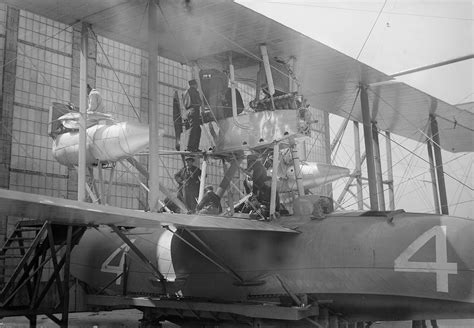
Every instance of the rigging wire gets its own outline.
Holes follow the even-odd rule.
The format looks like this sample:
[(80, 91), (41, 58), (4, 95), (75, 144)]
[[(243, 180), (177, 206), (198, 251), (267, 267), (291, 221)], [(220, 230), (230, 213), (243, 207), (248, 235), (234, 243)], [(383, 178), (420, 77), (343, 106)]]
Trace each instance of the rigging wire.
[[(43, 72), (37, 67), (28, 55), (27, 55), (22, 47), (18, 46), (17, 48), (23, 55), (23, 56), (29, 60), (31, 65), (37, 70), (39, 75), (41, 76), (45, 83), (49, 86), (57, 97), (57, 93), (54, 87), (50, 83)], [(7, 129), (6, 129), (3, 120), (1, 123), (7, 132), (16, 142), (19, 146), (19, 148), (23, 149), (24, 153), (33, 160), (36, 159), (33, 155), (29, 154), (26, 146), (21, 144), (19, 140)], [(44, 41), (51, 39), (63, 32), (69, 29), (80, 22), (76, 22), (61, 29), (56, 33), (44, 39)], [(38, 171), (34, 171), (45, 177), (50, 177), (46, 172)], [(10, 63), (15, 61), (18, 59), (18, 55), (9, 62), (4, 64), (3, 67), (4, 67)], [(86, 134), (86, 138), (93, 143), (92, 137)], [(101, 153), (105, 153), (104, 149), (98, 149)], [(34, 160), (32, 165), (39, 166)], [(46, 51), (50, 51), (47, 48)]]
[[(290, 5), (304, 7), (314, 7), (326, 9), (333, 9), (354, 12), (364, 12), (375, 13), (378, 11), (374, 10), (365, 9), (345, 8), (340, 7), (317, 5), (319, 4), (303, 1), (307, 3), (298, 3), (287, 1), (289, 2), (277, 1), (270, 1), (271, 4)], [(393, 15), (406, 16), (410, 16), (428, 18), (446, 19), (451, 20), (470, 21), (474, 20), (470, 18), (456, 17), (443, 16), (435, 15), (425, 15), (419, 14), (398, 12), (392, 11), (388, 11), (384, 13)]]
[(384, 3), (379, 11), (379, 12), (366, 38), (356, 58), (358, 60), (363, 50), (375, 27), (386, 5), (388, 0), (385, 0)]
[[(443, 173), (448, 176), (452, 179), (463, 185), (467, 188), (472, 191), (474, 191), (474, 188), (471, 187), (461, 181), (455, 177), (445, 172)], [(392, 138), (388, 138), (388, 137), (384, 135), (385, 138), (388, 139), (404, 149), (410, 152), (408, 149), (396, 141)], [(429, 164), (429, 162), (418, 155), (414, 153), (412, 154), (417, 157), (423, 161), (424, 162)]]
[[(383, 5), (380, 9), (378, 14), (361, 47), (356, 57), (356, 60), (358, 60), (368, 41), (383, 11), (388, 0), (385, 0), (384, 4)], [(354, 98), (354, 100), (350, 111), (347, 117), (347, 121), (352, 115), (353, 111), (355, 107), (355, 105), (360, 93), (360, 88), (357, 88), (357, 92)], [(334, 162), (334, 160), (337, 154), (340, 144), (340, 142), (338, 142), (337, 147), (335, 152), (333, 151), (331, 155), (332, 157), (332, 162)], [(347, 122), (342, 132), (340, 140), (342, 140), (342, 138), (347, 128)], [(346, 72), (345, 80), (347, 80), (349, 73), (350, 72)]]
[[(380, 9), (377, 16), (362, 45), (356, 57), (356, 60), (358, 60), (368, 41), (383, 11), (388, 0), (385, 0), (384, 3)], [(360, 87), (359, 87), (355, 96), (354, 99), (351, 109), (346, 119), (349, 120), (352, 115), (357, 100), (360, 94)], [(336, 150), (332, 155), (332, 162), (334, 162), (334, 160), (337, 154), (339, 147), (340, 143), (338, 143)], [(346, 124), (343, 131), (341, 135), (341, 140), (347, 128), (347, 122)], [(347, 71), (345, 79), (347, 79), (348, 73)]]
[[(427, 135), (424, 131), (420, 129), (411, 121), (404, 115), (402, 113), (398, 112), (403, 119), (409, 124), (416, 128), (426, 139), (431, 141), (434, 145), (436, 145), (441, 148), (441, 146), (435, 142), (434, 141), (431, 137)], [(377, 97), (381, 100), (394, 111), (397, 112), (397, 110), (387, 101), (381, 96), (377, 94), (374, 91), (369, 88), (373, 93), (375, 97)], [(397, 142), (392, 138), (389, 139), (406, 150), (409, 151), (408, 149)], [(451, 175), (445, 172), (446, 175), (459, 182), (459, 183), (463, 184), (463, 183)], [(383, 136), (383, 137), (387, 139), (387, 136), (379, 131), (377, 132)], [(416, 156), (418, 157), (424, 161), (424, 162), (429, 163), (429, 162), (417, 155)]]
[[(334, 153), (334, 150), (331, 155), (332, 157), (332, 162), (334, 162), (334, 158), (335, 159), (340, 145), (348, 124), (347, 124), (348, 122), (347, 121), (336, 148)], [(355, 107), (355, 105), (360, 94), (360, 88), (358, 88), (357, 91), (356, 95), (355, 95), (353, 103), (347, 119), (345, 120), (349, 120), (349, 117), (351, 117), (354, 109)], [(362, 49), (361, 50), (362, 52)]]
[[(207, 26), (207, 28), (215, 33), (220, 36), (228, 42), (234, 45), (243, 51), (243, 52), (248, 54), (251, 58), (255, 58), (259, 63), (263, 60), (261, 58), (245, 48), (240, 45), (223, 34), (214, 29)], [(283, 72), (276, 67), (272, 66), (272, 70), (273, 69), (285, 76), (286, 76), (290, 78), (291, 76), (284, 72)], [(162, 9), (160, 5), (158, 3), (158, 5), (166, 23), (171, 27), (171, 26), (167, 20)], [(346, 81), (349, 74), (349, 72), (346, 72)], [(188, 63), (188, 59), (183, 55), (185, 58)], [(171, 33), (174, 35), (173, 31)]]
[(132, 102), (127, 92), (124, 87), (122, 82), (119, 77), (110, 60), (108, 56), (103, 48), (101, 43), (98, 38), (94, 30), (90, 26), (90, 30), (96, 42), (99, 46), (115, 76), (122, 90), (133, 110), (139, 121), (140, 122), (141, 122), (141, 118), (135, 107)]
[[(460, 202), (462, 195), (463, 189), (466, 187), (458, 185), (457, 189), (453, 194), (452, 198), (454, 199), (456, 195), (458, 192), (459, 191), (457, 202), (454, 208), (454, 212), (455, 212), (457, 208), (457, 204)], [(466, 170), (464, 176), (469, 176), (472, 168), (472, 165), (468, 165), (466, 168)]]

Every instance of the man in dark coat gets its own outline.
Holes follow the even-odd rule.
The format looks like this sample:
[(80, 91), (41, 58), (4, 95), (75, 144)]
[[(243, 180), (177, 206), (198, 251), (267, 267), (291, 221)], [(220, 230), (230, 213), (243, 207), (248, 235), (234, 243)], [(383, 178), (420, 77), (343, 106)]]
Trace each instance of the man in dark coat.
[(182, 199), (186, 206), (189, 211), (194, 211), (196, 207), (199, 193), (201, 170), (194, 165), (194, 158), (188, 157), (185, 161), (185, 166), (181, 170), (176, 173), (174, 177), (179, 186), (178, 194), (182, 191)]
[[(248, 157), (247, 170), (252, 172), (252, 178), (253, 184), (252, 191), (253, 195), (257, 198), (258, 202), (266, 208), (268, 213), (270, 207), (271, 197), (271, 192), (272, 178), (267, 175), (267, 171), (264, 166), (260, 161), (260, 160), (251, 155)], [(278, 192), (277, 191), (275, 202), (275, 210), (279, 212), (279, 205), (280, 201)]]
[(189, 126), (190, 131), (188, 140), (187, 151), (194, 152), (200, 151), (199, 147), (201, 135), (201, 117), (200, 110), (202, 103), (201, 96), (197, 88), (197, 81), (193, 79), (188, 82), (190, 87), (186, 92), (184, 96), (184, 105), (187, 112), (187, 126)]
[(197, 205), (196, 210), (199, 214), (218, 214), (222, 213), (221, 199), (220, 198), (215, 192), (214, 194), (213, 187), (211, 186), (206, 186), (204, 190), (205, 194), (202, 199), (200, 203)]

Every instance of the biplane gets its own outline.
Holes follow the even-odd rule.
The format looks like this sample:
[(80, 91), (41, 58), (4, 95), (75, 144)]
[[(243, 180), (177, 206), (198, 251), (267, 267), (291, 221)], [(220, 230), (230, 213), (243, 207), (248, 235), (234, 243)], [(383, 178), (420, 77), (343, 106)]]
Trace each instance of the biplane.
[[(378, 205), (377, 184), (371, 131), (383, 130), (419, 141), (433, 141), (435, 151), (473, 152), (473, 115), (403, 83), (395, 83), (391, 77), (232, 1), (63, 1), (64, 11), (55, 10), (58, 2), (15, 0), (7, 3), (67, 24), (83, 21), (85, 30), (89, 24), (100, 34), (150, 52), (150, 70), (156, 69), (156, 55), (187, 63), (198, 61), (205, 66), (222, 71), (222, 66), (229, 72), (231, 104), (227, 114), (221, 115), (209, 96), (210, 125), (215, 128), (216, 146), (209, 155), (226, 158), (230, 164), (217, 192), (223, 196), (245, 156), (270, 149), (272, 156), (270, 217), (257, 221), (244, 215), (223, 216), (146, 212), (0, 189), (0, 214), (38, 219), (38, 232), (31, 246), (24, 252), (12, 276), (0, 293), (0, 315), (26, 313), (31, 317), (44, 312), (62, 326), (67, 326), (70, 274), (90, 289), (86, 304), (102, 308), (138, 308), (144, 312), (143, 325), (157, 325), (165, 319), (183, 326), (270, 327), (362, 327), (382, 320), (419, 320), (474, 317), (474, 266), (473, 245), (474, 223), (473, 219), (450, 216), (445, 212), (438, 214), (411, 213), (400, 210), (381, 210)], [(363, 123), (368, 164), (371, 210), (320, 213), (319, 196), (306, 194), (295, 145), (298, 138), (304, 138), (312, 121), (306, 114), (307, 104)], [(277, 215), (275, 203), (280, 165), (280, 151), (290, 149), (296, 191), (291, 215)], [(238, 113), (235, 74), (251, 78), (257, 94), (250, 112)], [(159, 155), (155, 93), (150, 92), (150, 162)], [(46, 310), (41, 307), (41, 301), (55, 285), (62, 304)], [(53, 271), (45, 286), (34, 285), (48, 260), (53, 262)], [(149, 185), (151, 195), (158, 189), (157, 173), (150, 164)], [(28, 305), (14, 303), (21, 290), (30, 296)], [(139, 29), (145, 9), (147, 13), (148, 34)], [(210, 72), (196, 73), (202, 88)], [(292, 65), (280, 63), (276, 58), (292, 58)], [(156, 77), (149, 77), (150, 86), (156, 83)], [(54, 316), (53, 312), (62, 312), (61, 320)], [(154, 203), (157, 196), (150, 196), (150, 204)]]

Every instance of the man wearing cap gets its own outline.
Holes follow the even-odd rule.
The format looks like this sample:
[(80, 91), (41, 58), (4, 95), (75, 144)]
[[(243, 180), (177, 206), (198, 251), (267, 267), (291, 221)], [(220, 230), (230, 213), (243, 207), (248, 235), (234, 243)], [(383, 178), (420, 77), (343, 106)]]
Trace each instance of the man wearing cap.
[(216, 215), (222, 213), (222, 208), (220, 200), (220, 197), (213, 191), (213, 187), (209, 185), (210, 186), (206, 186), (204, 190), (205, 194), (202, 199), (200, 203), (197, 205), (196, 210), (199, 214), (212, 214)]
[(201, 96), (197, 88), (197, 81), (193, 79), (188, 82), (190, 87), (186, 92), (184, 96), (184, 104), (186, 111), (187, 109), (186, 117), (190, 130), (187, 148), (186, 150), (193, 152), (200, 151), (199, 147), (201, 135), (201, 121), (200, 108), (202, 104)]
[[(271, 192), (272, 178), (267, 175), (267, 170), (261, 162), (259, 158), (254, 155), (249, 155), (247, 159), (247, 171), (252, 173), (252, 182), (253, 180), (252, 192), (258, 201), (264, 208), (263, 212), (267, 217), (269, 212), (271, 200)], [(277, 191), (275, 202), (275, 210), (279, 211), (280, 204), (279, 195)]]
[(87, 83), (88, 103), (87, 114), (100, 113), (104, 113), (105, 109), (102, 98), (99, 92), (88, 84)]
[(189, 211), (194, 211), (196, 207), (199, 193), (201, 170), (194, 165), (194, 157), (187, 157), (185, 161), (185, 167), (184, 167), (174, 175), (174, 177), (179, 186), (178, 194), (182, 193), (183, 199), (182, 199), (186, 206)]

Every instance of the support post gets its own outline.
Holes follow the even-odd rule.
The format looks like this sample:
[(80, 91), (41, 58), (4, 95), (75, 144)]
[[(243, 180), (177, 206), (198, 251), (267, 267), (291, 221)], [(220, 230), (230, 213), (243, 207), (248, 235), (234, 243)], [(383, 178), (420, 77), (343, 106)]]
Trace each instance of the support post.
[(430, 116), (431, 137), (433, 142), (434, 155), (436, 166), (436, 170), (438, 185), (438, 189), (441, 208), (441, 213), (445, 215), (449, 215), (449, 211), (448, 209), (446, 189), (444, 177), (444, 171), (441, 152), (438, 125), (435, 117), (432, 113)]
[[(345, 186), (339, 197), (336, 201), (336, 203), (341, 204), (344, 198), (346, 193), (348, 192), (355, 197), (357, 197), (358, 203), (358, 208), (359, 210), (363, 210), (364, 203), (362, 197), (362, 180), (360, 176), (360, 170), (358, 173), (356, 168), (350, 176), (349, 180), (347, 181)], [(354, 179), (356, 179), (357, 177), (357, 193), (359, 194), (355, 195), (350, 189), (351, 185)], [(359, 161), (359, 167), (364, 162), (366, 158), (366, 154), (364, 153)], [(360, 183), (360, 196), (359, 193), (359, 181)], [(369, 208), (369, 206), (366, 207)]]
[(379, 209), (378, 205), (376, 177), (374, 161), (373, 144), (371, 129), (371, 124), (369, 104), (368, 102), (367, 87), (361, 84), (360, 87), (361, 105), (363, 122), (364, 138), (366, 152), (367, 164), (368, 180), (371, 210), (377, 210)]
[(261, 78), (261, 73), (260, 73), (262, 69), (262, 65), (263, 64), (259, 63), (259, 69), (257, 73), (256, 83), (255, 96), (255, 101), (256, 101), (260, 100), (261, 86), (262, 83)]
[(271, 97), (272, 96), (274, 95), (275, 91), (272, 75), (270, 61), (269, 63), (269, 58), (266, 45), (262, 44), (260, 47), (263, 62), (267, 81), (268, 91)]
[[(202, 124), (201, 126), (202, 130), (206, 135), (208, 139), (211, 143), (211, 148), (217, 146), (219, 138), (211, 122), (207, 124)], [(197, 62), (192, 62), (192, 73), (193, 79), (195, 79), (197, 83), (197, 88), (201, 97), (203, 101), (203, 107), (208, 101), (208, 99), (204, 99), (204, 94), (202, 90), (200, 78), (200, 69)], [(185, 134), (188, 136), (181, 141), (181, 145), (185, 144), (184, 139), (189, 140), (189, 133)], [(215, 122), (219, 128), (219, 136), (222, 132), (220, 123)], [(181, 100), (180, 106), (184, 109), (184, 105)], [(182, 133), (183, 136), (185, 133)], [(184, 158), (183, 161), (184, 163)]]
[(304, 194), (304, 188), (302, 179), (301, 164), (299, 157), (298, 152), (297, 146), (295, 141), (294, 138), (290, 138), (289, 143), (290, 143), (291, 151), (293, 162), (295, 175), (295, 179), (299, 196), (303, 196)]
[(296, 79), (296, 75), (295, 73), (297, 70), (297, 61), (296, 57), (292, 56), (289, 59), (288, 64), (287, 62), (289, 72), (288, 76), (289, 84), (289, 91), (292, 92), (298, 92), (299, 90), (298, 83)]
[(227, 171), (226, 172), (218, 188), (217, 189), (216, 193), (221, 199), (229, 186), (235, 174), (238, 170), (241, 162), (242, 162), (243, 158), (235, 158), (234, 160), (233, 158), (231, 165)]
[(330, 147), (331, 153), (332, 153), (341, 140), (344, 134), (346, 128), (349, 121), (349, 117), (345, 118), (332, 142), (330, 145)]
[[(12, 151), (14, 111), (15, 91), (15, 83), (17, 67), (18, 50), (18, 38), (20, 14), (20, 10), (11, 6), (5, 6), (6, 14), (6, 20), (3, 24), (4, 28), (4, 40), (2, 52), (3, 56), (0, 62), (2, 63), (0, 82), (0, 89), (2, 93), (2, 97), (0, 101), (0, 188), (10, 189), (10, 170), (12, 162)], [(0, 244), (6, 243), (8, 236), (8, 226), (17, 219), (3, 215), (0, 218)], [(0, 284), (6, 278), (2, 275), (5, 273), (5, 259), (0, 259)]]
[(110, 204), (112, 182), (114, 177), (115, 171), (115, 166), (113, 166), (110, 171), (109, 174), (109, 178), (107, 184), (107, 188), (105, 194), (105, 204), (108, 205)]
[(149, 137), (149, 179), (148, 184), (150, 191), (148, 195), (148, 200), (150, 211), (157, 211), (159, 202), (158, 201), (160, 192), (159, 189), (159, 182), (161, 174), (161, 167), (159, 159), (159, 128), (157, 78), (158, 70), (158, 38), (157, 9), (156, 0), (149, 0), (148, 11), (148, 70), (148, 87), (150, 136)]
[(394, 190), (393, 169), (392, 154), (391, 143), (390, 132), (387, 131), (385, 132), (386, 136), (386, 143), (387, 165), (387, 172), (388, 184), (389, 204), (389, 210), (395, 210)]
[(64, 294), (59, 273), (60, 269), (58, 269), (57, 254), (56, 255), (55, 243), (53, 234), (53, 230), (50, 223), (48, 222), (46, 226), (48, 235), (49, 246), (50, 248), (51, 258), (53, 265), (54, 270), (52, 275), (55, 277), (57, 288), (58, 294), (61, 298), (63, 294)]
[[(271, 194), (270, 209), (269, 213), (270, 215), (270, 219), (276, 218), (275, 217), (276, 204), (277, 182), (278, 176), (277, 172), (279, 164), (279, 154), (280, 156), (279, 147), (279, 143), (274, 144), (273, 155), (273, 170), (271, 188)], [(294, 174), (297, 174), (296, 170)]]
[[(227, 204), (228, 212), (227, 210), (228, 215), (233, 216), (234, 214), (234, 205), (232, 188), (228, 188), (227, 191)], [(228, 169), (227, 168), (226, 163), (224, 159), (221, 160), (222, 164), (223, 171), (224, 177)]]
[(87, 100), (87, 71), (88, 43), (88, 37), (89, 27), (87, 23), (82, 23), (81, 40), (80, 65), (80, 93), (79, 108), (80, 112), (79, 127), (79, 143), (78, 166), (78, 201), (86, 201), (86, 127), (87, 105), (86, 98)]
[(199, 190), (198, 203), (199, 204), (204, 196), (204, 190), (206, 182), (207, 166), (207, 156), (204, 156), (203, 161), (201, 167), (200, 186)]
[(103, 174), (103, 169), (101, 164), (99, 162), (98, 168), (97, 166), (98, 172), (98, 180), (99, 178), (98, 188), (100, 204), (106, 204), (105, 191), (104, 179)]
[(69, 285), (70, 263), (70, 255), (72, 247), (72, 232), (73, 226), (69, 225), (67, 228), (66, 246), (65, 255), (65, 261), (63, 275), (63, 291), (62, 308), (61, 327), (68, 328), (69, 303)]
[(379, 143), (377, 123), (372, 121), (372, 132), (374, 152), (374, 161), (376, 173), (377, 183), (377, 193), (379, 206), (379, 210), (384, 211), (386, 210), (385, 204), (384, 191), (382, 171), (381, 163), (380, 148)]
[(427, 149), (429, 161), (430, 173), (432, 184), (433, 200), (435, 209), (435, 213), (440, 214), (441, 212), (439, 201), (438, 188), (435, 171), (434, 158), (433, 156), (432, 143), (430, 139), (427, 139)]
[[(362, 163), (360, 149), (359, 123), (354, 121), (353, 127), (354, 133), (354, 145), (355, 159), (356, 173), (355, 171), (356, 177), (357, 200), (359, 210), (363, 210), (363, 196), (362, 187), (361, 172), (362, 174), (361, 167)], [(366, 157), (364, 153), (364, 158)]]
[(232, 113), (235, 121), (237, 118), (238, 112), (237, 108), (236, 91), (236, 86), (235, 77), (234, 66), (232, 62), (232, 57), (233, 56), (229, 55), (229, 71), (230, 79), (231, 93), (231, 97)]

